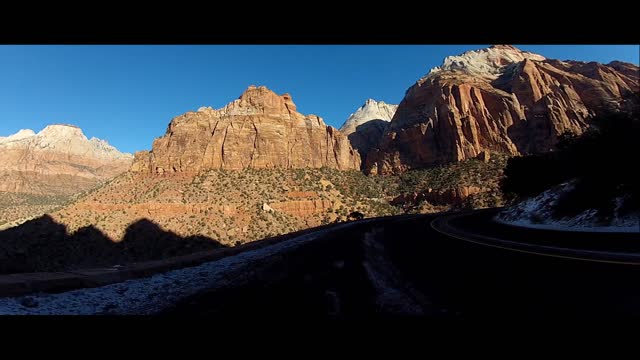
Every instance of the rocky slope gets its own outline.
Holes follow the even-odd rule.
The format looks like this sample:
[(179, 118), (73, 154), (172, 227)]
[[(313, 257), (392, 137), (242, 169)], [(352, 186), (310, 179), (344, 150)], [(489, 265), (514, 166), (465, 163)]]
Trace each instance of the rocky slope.
[(172, 232), (181, 237), (206, 236), (224, 245), (232, 245), (264, 238), (270, 235), (283, 234), (346, 218), (349, 213), (358, 211), (369, 216), (378, 216), (399, 213), (398, 209), (391, 207), (384, 195), (385, 187), (373, 177), (367, 177), (357, 170), (345, 171), (327, 168), (319, 169), (258, 169), (249, 168), (240, 170), (205, 170), (196, 175), (185, 173), (176, 173), (160, 176), (141, 173), (127, 172), (55, 212), (51, 213), (52, 220), (67, 227), (69, 235), (91, 225), (113, 241), (121, 241), (130, 226), (143, 219), (150, 220), (164, 230)]
[(130, 166), (133, 158), (132, 154), (123, 154), (106, 142), (95, 138), (87, 139), (79, 128), (69, 125), (51, 125), (36, 134), (33, 130), (24, 129), (8, 137), (0, 137), (0, 229), (17, 225), (25, 220), (54, 210), (67, 202), (72, 194), (93, 188), (106, 180), (127, 170)]
[(265, 87), (250, 86), (238, 99), (217, 110), (204, 107), (195, 112), (189, 112), (173, 119), (169, 125), (165, 135), (155, 140), (151, 152), (136, 152), (132, 170), (136, 172), (161, 174), (169, 172), (195, 173), (208, 169), (238, 170), (248, 168), (315, 168), (326, 167), (344, 170), (360, 168), (360, 155), (350, 147), (349, 140), (336, 129), (326, 125), (321, 118), (315, 115), (303, 115), (298, 112), (289, 94), (278, 95)]
[(49, 125), (37, 134), (31, 130), (21, 130), (14, 135), (0, 138), (0, 191), (7, 192), (46, 195), (69, 195), (92, 187), (127, 170), (132, 163), (132, 154), (122, 153), (105, 141), (95, 138), (87, 139), (80, 128), (70, 125)]
[[(94, 237), (96, 243), (125, 241), (130, 228), (142, 221), (182, 238), (202, 236), (224, 245), (233, 245), (347, 218), (350, 212), (358, 211), (369, 216), (394, 214), (399, 211), (382, 198), (373, 199), (369, 194), (382, 194), (383, 187), (360, 172), (360, 155), (349, 145), (349, 140), (336, 129), (328, 126), (316, 115), (300, 115), (288, 94), (280, 96), (264, 87), (250, 86), (239, 98), (221, 109), (201, 108), (195, 112), (189, 112), (172, 120), (164, 136), (155, 140), (151, 151), (137, 153), (129, 171), (76, 198), (70, 204), (50, 213), (50, 220), (25, 223), (14, 230), (27, 235), (22, 244), (34, 244), (44, 238), (72, 239)], [(151, 245), (155, 240), (155, 234), (136, 233)], [(186, 251), (199, 249), (185, 241)]]
[(497, 206), (502, 203), (498, 185), (505, 159), (496, 155), (486, 162), (473, 159), (432, 169), (408, 171), (399, 176), (382, 177), (365, 175), (358, 170), (316, 169), (276, 169), (207, 170), (195, 175), (187, 173), (173, 173), (160, 176), (144, 173), (127, 172), (50, 215), (53, 220), (66, 226), (70, 235), (87, 226), (93, 226), (114, 242), (123, 239), (129, 227), (142, 219), (153, 221), (162, 229), (186, 237), (202, 235), (229, 246), (303, 229), (347, 218), (350, 213), (359, 212), (368, 217), (382, 216), (406, 212), (430, 212), (446, 210), (452, 207), (474, 207)]
[[(0, 228), (0, 266), (7, 271), (49, 270), (72, 264), (90, 267), (125, 263), (142, 259), (171, 257), (217, 246), (231, 246), (332, 222), (347, 220), (352, 212), (358, 212), (367, 217), (385, 216), (403, 213), (425, 213), (448, 210), (451, 204), (455, 207), (496, 206), (502, 203), (496, 191), (503, 164), (499, 157), (492, 155), (488, 161), (469, 160), (437, 168), (409, 171), (397, 176), (366, 176), (359, 170), (315, 169), (276, 169), (207, 170), (195, 175), (188, 173), (168, 173), (161, 176), (147, 173), (125, 172), (101, 186), (81, 195), (67, 205), (42, 217), (4, 231)], [(40, 268), (46, 264), (57, 267)]]
[(411, 168), (425, 167), (477, 157), (487, 150), (513, 155), (547, 151), (553, 147), (559, 135), (565, 132), (582, 133), (589, 125), (589, 119), (599, 112), (624, 109), (637, 101), (638, 85), (638, 66), (617, 61), (606, 65), (593, 62), (565, 61), (546, 59), (540, 55), (524, 52), (512, 46), (499, 45), (446, 58), (441, 66), (433, 69), (408, 90), (379, 144), (378, 148), (366, 155), (365, 172), (376, 174), (399, 173)]
[(376, 147), (397, 109), (398, 105), (388, 104), (382, 101), (377, 101), (369, 98), (355, 113), (351, 114), (342, 126), (340, 130), (349, 140), (353, 148), (357, 149), (363, 161), (371, 149)]

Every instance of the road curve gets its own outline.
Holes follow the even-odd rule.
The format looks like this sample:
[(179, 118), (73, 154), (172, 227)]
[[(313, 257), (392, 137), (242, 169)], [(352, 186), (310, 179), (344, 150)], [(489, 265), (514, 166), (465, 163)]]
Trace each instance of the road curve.
[[(302, 320), (334, 318), (347, 319), (412, 318), (479, 318), (487, 320), (504, 319), (510, 320), (552, 318), (580, 319), (603, 318), (640, 318), (640, 268), (634, 261), (585, 261), (585, 254), (600, 253), (632, 256), (637, 250), (637, 234), (602, 237), (581, 233), (564, 233), (496, 226), (490, 220), (492, 210), (482, 210), (454, 217), (450, 214), (409, 215), (365, 220), (325, 227), (250, 248), (199, 265), (100, 287), (50, 294), (41, 293), (11, 298), (0, 298), (0, 314), (154, 314), (162, 316), (195, 316), (234, 321), (263, 319), (280, 321), (284, 319)], [(446, 216), (449, 229), (486, 237), (479, 241), (471, 241), (436, 229)], [(573, 251), (581, 257), (548, 256), (559, 248)], [(519, 246), (536, 246), (535, 251), (514, 251)], [(510, 243), (491, 243), (486, 238)]]
[[(200, 293), (164, 311), (162, 315), (183, 316), (208, 316), (220, 319), (256, 318), (299, 319), (332, 317), (361, 319), (409, 317), (438, 318), (528, 319), (559, 318), (575, 319), (640, 318), (640, 267), (634, 254), (638, 236), (621, 234), (610, 237), (580, 233), (565, 233), (495, 226), (490, 220), (493, 210), (471, 211), (455, 218), (450, 214), (421, 215), (380, 223), (372, 222), (354, 232), (335, 233), (301, 254), (286, 259), (288, 272), (272, 283), (268, 281), (238, 289)], [(486, 238), (476, 242), (440, 229), (444, 222), (450, 229), (463, 224), (463, 230), (486, 231)], [(508, 246), (487, 241), (495, 241), (500, 234), (510, 236)], [(567, 250), (574, 256), (564, 256)], [(264, 279), (272, 279), (267, 273)]]
[(490, 209), (482, 211), (440, 216), (431, 222), (431, 228), (449, 237), (477, 244), (513, 251), (523, 252), (543, 256), (549, 256), (575, 260), (603, 262), (631, 265), (640, 265), (640, 233), (605, 233), (567, 232), (552, 230), (542, 230), (511, 226), (492, 221), (492, 216), (496, 214), (499, 209)]

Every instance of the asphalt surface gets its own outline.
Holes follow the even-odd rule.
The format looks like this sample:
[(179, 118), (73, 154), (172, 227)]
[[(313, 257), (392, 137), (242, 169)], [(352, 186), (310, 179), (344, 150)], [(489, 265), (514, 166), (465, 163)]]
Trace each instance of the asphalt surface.
[[(471, 236), (481, 234), (488, 239), (501, 239), (539, 249), (532, 252), (525, 252), (478, 239), (466, 240), (464, 236), (452, 236), (434, 229), (432, 222), (443, 215), (424, 215), (387, 220), (354, 227), (332, 235), (299, 254), (285, 258), (286, 265), (277, 276), (267, 273), (260, 283), (233, 289), (201, 293), (178, 304), (160, 315), (173, 316), (204, 316), (222, 319), (258, 318), (299, 320), (314, 318), (366, 319), (391, 318), (470, 318), (519, 320), (524, 319), (619, 319), (640, 318), (640, 265), (633, 261), (640, 250), (640, 234), (577, 233), (516, 228), (490, 222), (491, 213), (481, 211), (448, 220), (448, 225)], [(580, 256), (582, 250), (589, 252), (621, 253), (626, 261), (603, 262), (588, 256)], [(575, 250), (572, 257), (558, 257), (551, 247)]]

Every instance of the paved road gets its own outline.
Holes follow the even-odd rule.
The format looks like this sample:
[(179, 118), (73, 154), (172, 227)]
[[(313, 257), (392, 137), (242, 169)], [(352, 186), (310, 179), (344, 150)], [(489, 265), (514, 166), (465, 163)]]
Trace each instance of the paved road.
[[(491, 223), (486, 212), (474, 212), (463, 218), (449, 219), (448, 224), (463, 232), (478, 233), (540, 248), (532, 252), (524, 252), (476, 239), (472, 242), (434, 230), (432, 223), (441, 215), (425, 215), (369, 224), (363, 228), (347, 230), (335, 235), (296, 257), (286, 257), (286, 273), (279, 272), (277, 282), (272, 274), (265, 274), (264, 281), (253, 286), (199, 294), (166, 311), (163, 315), (190, 315), (237, 319), (242, 317), (275, 319), (342, 318), (379, 318), (413, 316), (423, 317), (504, 318), (515, 321), (528, 318), (640, 318), (640, 265), (634, 265), (634, 255), (619, 263), (595, 261), (587, 256), (582, 257), (579, 251), (603, 251), (630, 254), (639, 252), (640, 234), (587, 234), (512, 228)], [(577, 251), (573, 257), (559, 257), (548, 249), (552, 244)], [(609, 260), (616, 258), (610, 254)]]
[(640, 230), (635, 233), (570, 232), (550, 230), (531, 229), (496, 223), (491, 218), (498, 212), (496, 208), (464, 214), (454, 214), (446, 216), (440, 216), (431, 222), (431, 226), (437, 231), (452, 238), (487, 246), (545, 256), (553, 256), (561, 258), (635, 265), (640, 265)]

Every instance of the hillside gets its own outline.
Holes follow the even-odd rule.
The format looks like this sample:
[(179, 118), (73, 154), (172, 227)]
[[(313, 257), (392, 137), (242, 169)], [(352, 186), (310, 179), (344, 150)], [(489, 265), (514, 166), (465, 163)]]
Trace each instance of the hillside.
[(0, 192), (0, 230), (16, 225), (25, 220), (30, 218), (51, 212), (64, 204), (69, 200), (69, 196), (53, 196), (17, 193), (5, 192)]
[(56, 271), (99, 266), (107, 266), (131, 262), (158, 259), (225, 246), (231, 246), (337, 221), (348, 221), (351, 212), (359, 212), (366, 217), (371, 217), (409, 213), (427, 213), (457, 208), (491, 206), (503, 202), (497, 187), (504, 162), (497, 157), (487, 161), (470, 160), (433, 169), (410, 171), (400, 176), (372, 177), (355, 170), (343, 171), (328, 168), (314, 169), (283, 169), (207, 170), (196, 176), (183, 174), (156, 176), (127, 172), (98, 188), (76, 196), (76, 200), (56, 211), (0, 233), (0, 272)]
[(132, 154), (122, 153), (105, 141), (94, 137), (88, 140), (80, 128), (72, 125), (55, 124), (47, 126), (37, 133), (29, 129), (23, 129), (12, 135), (0, 138), (0, 228), (9, 226), (54, 210), (69, 201), (72, 195), (98, 186), (107, 180), (128, 170), (133, 159)]
[(210, 237), (226, 245), (232, 245), (335, 221), (339, 217), (345, 218), (350, 212), (359, 211), (370, 216), (388, 215), (396, 212), (383, 197), (374, 198), (383, 192), (381, 183), (356, 171), (340, 171), (324, 168), (320, 169), (247, 169), (238, 171), (208, 170), (196, 175), (147, 176), (134, 173), (126, 173), (116, 178), (107, 185), (92, 192), (82, 199), (51, 215), (56, 221), (68, 225), (70, 231), (89, 225), (94, 225), (115, 241), (121, 239), (128, 224), (138, 219), (147, 218), (181, 236), (186, 236), (199, 234)]

